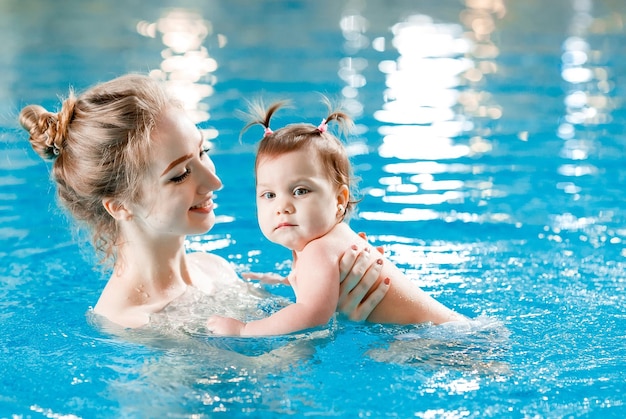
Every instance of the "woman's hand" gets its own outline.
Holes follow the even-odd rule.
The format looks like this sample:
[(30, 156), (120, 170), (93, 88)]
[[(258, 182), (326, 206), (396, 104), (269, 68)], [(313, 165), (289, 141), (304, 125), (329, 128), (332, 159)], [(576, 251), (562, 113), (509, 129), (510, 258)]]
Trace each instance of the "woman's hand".
[(340, 271), (340, 292), (337, 310), (354, 321), (365, 321), (371, 313), (384, 297), (390, 286), (389, 278), (378, 281), (383, 264), (383, 260), (378, 252), (371, 252), (369, 248), (359, 249), (355, 244), (343, 254), (339, 263)]

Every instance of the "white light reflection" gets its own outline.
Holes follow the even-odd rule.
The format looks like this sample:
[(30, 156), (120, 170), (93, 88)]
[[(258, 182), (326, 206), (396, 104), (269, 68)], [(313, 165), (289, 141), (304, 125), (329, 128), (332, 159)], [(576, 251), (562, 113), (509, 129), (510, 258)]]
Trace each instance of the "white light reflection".
[[(346, 56), (339, 61), (338, 77), (345, 83), (341, 91), (342, 99), (342, 106), (356, 121), (364, 112), (364, 106), (360, 98), (360, 89), (366, 86), (367, 82), (364, 72), (368, 66), (368, 60), (359, 56), (361, 51), (369, 47), (369, 39), (366, 34), (369, 24), (368, 20), (362, 15), (362, 11), (366, 6), (365, 0), (347, 0), (339, 24), (344, 40), (343, 46)], [(359, 136), (366, 133), (368, 129), (365, 125), (357, 124), (352, 131), (353, 136), (347, 146), (348, 155), (368, 154), (369, 150), (365, 139)]]
[[(359, 213), (359, 217), (365, 220), (404, 222), (429, 221), (439, 219), (449, 223), (459, 222), (468, 223), (476, 223), (483, 224), (490, 223), (494, 224), (499, 223), (505, 223), (512, 224), (513, 220), (509, 214), (505, 213), (493, 213), (481, 214), (453, 211), (445, 213), (436, 211), (431, 209), (411, 208), (404, 208), (398, 213), (393, 213), (386, 211), (365, 211)], [(515, 225), (519, 228), (519, 223)]]
[[(593, 49), (587, 39), (592, 23), (595, 31), (609, 26), (592, 16), (593, 4), (591, 0), (571, 0), (573, 12), (569, 29), (570, 36), (563, 42), (563, 52), (561, 57), (562, 67), (561, 76), (567, 87), (564, 101), (565, 114), (556, 134), (564, 141), (559, 156), (570, 161), (562, 164), (557, 170), (560, 175), (572, 178), (597, 174), (598, 170), (593, 165), (584, 162), (595, 147), (596, 138), (593, 130), (587, 129), (591, 126), (610, 122), (610, 113), (613, 107), (609, 94), (611, 86), (607, 71), (600, 64), (602, 57), (601, 51)], [(574, 200), (580, 199), (581, 188), (572, 181), (562, 182), (556, 187), (573, 196)]]
[[(455, 144), (451, 139), (446, 137), (426, 136), (415, 136), (413, 141), (407, 143), (407, 137), (404, 135), (409, 130), (404, 130), (403, 134), (395, 134), (385, 136), (383, 143), (379, 148), (379, 155), (384, 158), (420, 159), (427, 160), (450, 159), (456, 159), (465, 156), (469, 154), (469, 146), (461, 144)], [(415, 130), (418, 131), (427, 132), (431, 130), (427, 129), (425, 130)]]
[(626, 230), (609, 228), (606, 224), (611, 222), (615, 215), (613, 211), (603, 211), (594, 217), (580, 217), (568, 212), (554, 215), (551, 220), (552, 227), (546, 226), (544, 228), (545, 233), (539, 235), (540, 238), (558, 242), (563, 240), (562, 234), (566, 232), (571, 233), (578, 233), (578, 239), (583, 242), (586, 242), (595, 247), (603, 245), (607, 243), (616, 244), (622, 244), (626, 235)]
[[(463, 219), (470, 222), (479, 222), (491, 217), (457, 216), (412, 207), (419, 207), (463, 203), (467, 198), (476, 196), (482, 199), (498, 195), (482, 189), (476, 193), (467, 190), (478, 184), (466, 182), (466, 175), (450, 179), (452, 174), (466, 174), (477, 173), (472, 165), (438, 163), (442, 160), (450, 161), (490, 152), (489, 129), (480, 130), (475, 121), (482, 119), (493, 120), (501, 117), (502, 110), (491, 102), (491, 96), (478, 88), (485, 75), (498, 71), (494, 60), (500, 52), (490, 39), (495, 28), (495, 19), (504, 17), (505, 9), (501, 0), (466, 0), (466, 9), (460, 15), (460, 23), (435, 22), (429, 15), (412, 15), (391, 27), (392, 39), (376, 38), (371, 43), (374, 50), (384, 52), (391, 46), (400, 54), (396, 60), (382, 60), (377, 67), (386, 77), (385, 104), (374, 113), (374, 118), (384, 124), (378, 129), (383, 139), (378, 151), (382, 158), (414, 161), (385, 165), (383, 170), (392, 176), (380, 180), (381, 188), (372, 188), (367, 193), (381, 198), (383, 202), (394, 203), (406, 207), (398, 214), (367, 213), (365, 217), (389, 220)], [(475, 133), (469, 141), (464, 143), (454, 140), (470, 131)], [(493, 216), (490, 221), (496, 222), (503, 217)], [(438, 178), (439, 174), (445, 175), (445, 179)]]
[[(418, 173), (417, 177), (426, 174), (451, 173), (471, 173), (474, 171), (471, 165), (458, 163), (452, 164), (445, 164), (432, 161), (417, 161), (419, 162), (405, 163), (398, 163), (385, 165), (383, 168), (384, 171), (395, 174), (402, 173)], [(411, 179), (415, 180), (420, 178), (413, 176)]]
[[(208, 49), (204, 46), (206, 38), (212, 34), (212, 25), (210, 21), (204, 19), (199, 13), (182, 8), (167, 10), (157, 22), (140, 21), (137, 25), (137, 32), (143, 36), (156, 38), (159, 34), (165, 47), (161, 53), (162, 61), (159, 69), (150, 71), (150, 76), (165, 81), (168, 86), (183, 103), (190, 116), (196, 124), (210, 119), (209, 105), (204, 100), (213, 95), (216, 79), (213, 73), (219, 68), (216, 60), (210, 56)], [(215, 138), (217, 134), (216, 130), (206, 129), (203, 133), (208, 140)], [(226, 38), (222, 35), (216, 35), (218, 47), (225, 46)]]
[[(407, 125), (430, 125), (431, 137), (445, 137), (435, 131), (443, 123), (456, 120), (453, 108), (458, 100), (458, 88), (460, 84), (460, 75), (471, 66), (471, 61), (463, 57), (469, 50), (469, 44), (461, 37), (462, 29), (459, 24), (435, 24), (429, 16), (417, 15), (397, 24), (392, 27), (393, 38), (391, 43), (397, 50), (400, 56), (396, 61), (382, 61), (379, 65), (379, 70), (385, 74), (387, 88), (385, 94), (386, 102), (381, 110), (375, 112), (374, 117), (384, 123)], [(386, 152), (402, 159), (402, 148), (394, 144), (388, 144), (387, 136), (384, 137)], [(405, 136), (404, 144), (410, 144), (412, 138)], [(451, 135), (450, 130), (447, 126), (446, 134)]]
[(368, 61), (364, 58), (357, 56), (362, 50), (369, 47), (369, 39), (366, 35), (369, 23), (367, 19), (362, 15), (362, 11), (365, 7), (365, 2), (361, 0), (349, 0), (345, 5), (339, 25), (344, 38), (344, 50), (347, 56), (340, 60), (339, 67), (338, 76), (345, 84), (342, 90), (343, 101), (343, 105), (347, 112), (355, 119), (363, 114), (363, 105), (359, 97), (359, 89), (365, 86), (367, 82), (364, 72), (368, 65)]
[[(566, 160), (557, 169), (558, 174), (567, 179), (556, 184), (557, 189), (561, 190), (575, 201), (581, 199), (582, 188), (577, 183), (581, 177), (598, 175), (599, 169), (587, 161), (598, 145), (597, 126), (611, 121), (611, 113), (615, 106), (611, 97), (613, 84), (603, 63), (606, 59), (601, 49), (594, 48), (589, 39), (597, 39), (598, 35), (609, 31), (611, 17), (605, 19), (593, 17), (593, 2), (589, 0), (571, 0), (572, 14), (568, 31), (569, 35), (563, 43), (561, 60), (562, 66), (561, 76), (565, 84), (564, 115), (561, 123), (557, 130), (557, 135), (564, 141), (559, 156)], [(550, 226), (545, 226), (546, 234), (539, 237), (554, 241), (562, 241), (561, 231), (579, 231), (579, 240), (597, 246), (608, 241), (614, 244), (621, 243), (620, 232), (608, 229), (604, 223), (609, 222), (614, 215), (609, 211), (601, 211), (597, 217), (580, 217), (568, 212), (554, 216)], [(618, 30), (623, 30), (622, 23)]]
[(447, 284), (463, 282), (460, 277), (451, 276), (450, 278), (435, 278), (427, 279), (425, 273), (415, 269), (415, 267), (421, 267), (430, 270), (439, 269), (446, 265), (451, 266), (458, 266), (468, 262), (470, 259), (467, 249), (452, 248), (451, 246), (424, 246), (416, 240), (410, 241), (403, 237), (390, 235), (391, 236), (381, 235), (383, 236), (372, 237), (380, 243), (389, 243), (384, 245), (385, 253), (389, 254), (389, 258), (396, 264), (400, 266), (406, 267), (407, 274), (415, 273), (414, 278), (422, 286), (440, 285), (445, 282)]
[[(415, 412), (415, 417), (422, 419), (456, 419), (471, 416), (471, 411), (466, 408), (449, 410), (441, 409), (428, 409), (422, 412)], [(434, 393), (436, 390), (428, 391), (431, 389), (428, 389), (423, 392), (426, 393)]]
[[(193, 251), (212, 252), (218, 250), (227, 248), (233, 244), (234, 242), (230, 235), (222, 236), (212, 235), (206, 234), (208, 235), (193, 236), (189, 236), (186, 241), (186, 245), (188, 249)], [(227, 223), (235, 220), (231, 217), (225, 217), (225, 219), (215, 221), (219, 223)]]

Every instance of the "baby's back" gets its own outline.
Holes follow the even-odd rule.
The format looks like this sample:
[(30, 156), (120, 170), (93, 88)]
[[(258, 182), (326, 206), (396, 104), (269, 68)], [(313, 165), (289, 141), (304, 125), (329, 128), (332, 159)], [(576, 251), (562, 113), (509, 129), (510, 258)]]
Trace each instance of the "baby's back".
[(439, 303), (422, 290), (399, 269), (381, 253), (370, 245), (355, 232), (345, 223), (340, 223), (321, 239), (327, 251), (332, 253), (339, 259), (347, 247), (352, 244), (357, 244), (370, 247), (374, 257), (380, 257), (383, 261), (383, 266), (377, 284), (386, 278), (390, 278), (390, 288), (384, 298), (374, 310), (367, 320), (376, 323), (411, 324), (427, 322), (441, 323), (456, 319), (457, 314)]

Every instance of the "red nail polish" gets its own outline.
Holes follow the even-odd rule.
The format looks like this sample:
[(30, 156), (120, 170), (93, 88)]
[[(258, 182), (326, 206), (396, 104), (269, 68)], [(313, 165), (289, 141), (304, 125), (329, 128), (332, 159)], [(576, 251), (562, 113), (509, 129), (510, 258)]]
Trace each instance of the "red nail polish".
[(390, 281), (390, 278), (386, 277), (383, 282), (384, 282), (385, 285), (389, 285)]

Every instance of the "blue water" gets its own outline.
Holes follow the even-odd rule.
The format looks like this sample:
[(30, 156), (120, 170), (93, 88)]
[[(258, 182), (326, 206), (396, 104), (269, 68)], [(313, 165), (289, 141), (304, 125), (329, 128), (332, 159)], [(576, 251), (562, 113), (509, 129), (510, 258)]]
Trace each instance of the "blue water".
[[(626, 191), (626, 105), (626, 4), (616, 1), (361, 1), (86, 1), (1, 0), (0, 5), (0, 389), (0, 417), (31, 418), (256, 417), (294, 416), (460, 418), (624, 417), (626, 352)], [(190, 240), (190, 249), (213, 251), (243, 269), (286, 272), (290, 254), (264, 240), (255, 222), (252, 172), (255, 132), (238, 139), (243, 122), (236, 114), (251, 97), (292, 98), (300, 111), (285, 112), (277, 124), (304, 119), (316, 124), (324, 113), (317, 92), (343, 99), (358, 123), (349, 144), (363, 196), (353, 228), (363, 231), (428, 292), (476, 321), (469, 327), (399, 327), (355, 324), (341, 319), (324, 329), (298, 336), (256, 340), (214, 339), (197, 332), (158, 330), (114, 335), (87, 314), (105, 283), (106, 274), (97, 269), (84, 232), (77, 231), (56, 204), (47, 166), (31, 151), (14, 118), (24, 104), (39, 103), (54, 109), (71, 85), (78, 90), (129, 71), (149, 72), (171, 81), (213, 143), (212, 155), (225, 186), (217, 198), (219, 223), (208, 235)], [(290, 290), (276, 286), (268, 292), (290, 299)], [(269, 299), (269, 309), (282, 300)]]

